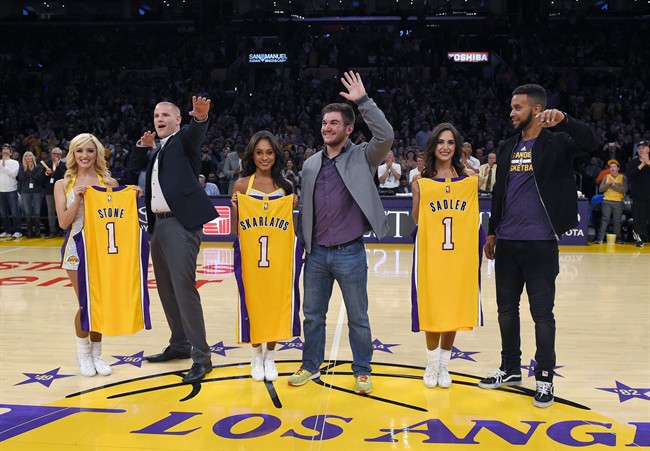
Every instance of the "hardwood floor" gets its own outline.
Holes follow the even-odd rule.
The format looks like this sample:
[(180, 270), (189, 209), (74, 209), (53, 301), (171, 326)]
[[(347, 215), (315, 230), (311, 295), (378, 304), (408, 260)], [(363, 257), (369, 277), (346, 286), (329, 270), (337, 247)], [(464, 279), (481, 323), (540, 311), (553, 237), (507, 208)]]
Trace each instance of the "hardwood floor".
[(590, 442), (592, 449), (650, 447), (650, 246), (639, 250), (630, 244), (561, 248), (555, 312), (557, 323), (556, 403), (548, 409), (533, 408), (530, 396), (535, 384), (527, 369), (534, 364), (534, 329), (524, 294), (521, 306), (523, 387), (488, 391), (475, 387), (478, 379), (499, 366), (500, 342), (496, 311), (493, 264), (484, 260), (482, 270), (482, 297), (485, 327), (458, 333), (450, 366), (454, 380), (451, 389), (426, 389), (421, 378), (426, 361), (424, 335), (410, 332), (410, 281), (412, 249), (405, 245), (368, 245), (370, 316), (374, 342), (373, 373), (374, 391), (366, 398), (352, 393), (351, 356), (340, 292), (336, 286), (327, 321), (326, 361), (321, 379), (302, 387), (289, 387), (285, 379), (300, 366), (302, 341), (292, 338), (279, 343), (276, 358), (281, 377), (273, 383), (253, 382), (249, 375), (250, 346), (235, 343), (236, 286), (232, 271), (232, 249), (229, 244), (204, 244), (199, 259), (198, 278), (215, 369), (204, 382), (193, 387), (180, 384), (180, 378), (192, 362), (183, 359), (155, 365), (143, 361), (143, 356), (161, 351), (170, 336), (155, 288), (150, 291), (153, 329), (129, 336), (105, 337), (103, 355), (114, 371), (111, 376), (86, 378), (79, 375), (72, 322), (77, 304), (64, 272), (59, 265), (61, 239), (26, 239), (0, 242), (0, 450), (269, 449), (449, 449), (449, 443), (456, 443), (458, 449), (506, 449), (524, 444), (531, 449), (569, 449)]

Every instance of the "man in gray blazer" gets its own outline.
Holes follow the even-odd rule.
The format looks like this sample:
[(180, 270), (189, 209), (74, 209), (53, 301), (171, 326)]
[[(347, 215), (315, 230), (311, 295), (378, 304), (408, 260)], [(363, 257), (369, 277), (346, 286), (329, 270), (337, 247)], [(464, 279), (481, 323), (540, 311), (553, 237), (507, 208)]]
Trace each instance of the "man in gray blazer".
[(367, 95), (359, 74), (349, 71), (341, 80), (348, 92), (339, 93), (346, 99), (356, 103), (373, 136), (370, 142), (355, 145), (348, 139), (354, 129), (355, 113), (350, 104), (340, 103), (324, 106), (321, 131), (326, 148), (308, 159), (303, 166), (302, 193), (300, 198), (298, 228), (307, 253), (305, 262), (303, 311), (304, 315), (304, 348), (301, 368), (287, 380), (290, 386), (300, 386), (320, 376), (320, 366), (324, 359), (326, 317), (334, 281), (338, 282), (347, 311), (350, 344), (353, 355), (352, 369), (355, 377), (355, 393), (367, 394), (372, 391), (371, 373), (372, 341), (368, 316), (367, 277), (367, 263), (363, 235), (372, 229), (378, 239), (386, 235), (388, 228), (383, 206), (373, 179), (378, 167), (389, 153), (394, 137), (393, 130), (383, 113)]
[[(210, 100), (204, 97), (193, 97), (193, 110), (189, 113), (193, 118), (188, 125), (181, 128), (181, 117), (179, 108), (171, 102), (159, 102), (154, 109), (155, 132), (146, 131), (130, 154), (128, 168), (136, 172), (146, 168), (146, 194), (145, 201), (151, 245), (151, 252), (158, 291), (171, 333), (168, 347), (162, 353), (146, 357), (149, 362), (162, 362), (174, 359), (192, 358), (194, 363), (183, 379), (185, 383), (199, 382), (212, 370), (211, 351), (206, 340), (206, 331), (200, 297), (196, 285), (196, 263), (201, 241), (201, 226), (219, 216), (198, 180), (200, 165), (201, 146), (207, 130)], [(159, 147), (155, 147), (154, 139), (156, 135), (161, 139)]]
[(241, 163), (245, 153), (245, 146), (241, 144), (237, 144), (234, 149), (236, 150), (227, 154), (223, 169), (224, 174), (229, 180), (228, 195), (232, 195), (233, 184), (240, 178), (242, 170)]

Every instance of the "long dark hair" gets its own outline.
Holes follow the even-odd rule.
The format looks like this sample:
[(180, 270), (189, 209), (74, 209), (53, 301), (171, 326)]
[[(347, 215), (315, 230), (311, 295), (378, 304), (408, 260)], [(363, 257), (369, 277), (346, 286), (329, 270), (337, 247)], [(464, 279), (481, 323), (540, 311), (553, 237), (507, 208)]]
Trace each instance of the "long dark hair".
[(245, 151), (244, 157), (242, 159), (242, 169), (244, 177), (252, 175), (256, 172), (256, 168), (253, 156), (255, 148), (259, 141), (266, 140), (271, 144), (275, 155), (275, 161), (271, 169), (271, 176), (275, 185), (283, 189), (287, 195), (293, 193), (292, 184), (281, 175), (285, 165), (282, 150), (275, 136), (269, 131), (264, 130), (256, 133), (251, 137)]
[(424, 154), (424, 166), (422, 177), (434, 178), (437, 174), (437, 171), (435, 167), (435, 150), (437, 146), (439, 137), (443, 131), (451, 131), (454, 136), (455, 144), (455, 150), (452, 159), (452, 165), (459, 177), (465, 175), (465, 167), (461, 160), (461, 150), (463, 139), (457, 129), (450, 123), (445, 122), (436, 126), (433, 130), (427, 142)]

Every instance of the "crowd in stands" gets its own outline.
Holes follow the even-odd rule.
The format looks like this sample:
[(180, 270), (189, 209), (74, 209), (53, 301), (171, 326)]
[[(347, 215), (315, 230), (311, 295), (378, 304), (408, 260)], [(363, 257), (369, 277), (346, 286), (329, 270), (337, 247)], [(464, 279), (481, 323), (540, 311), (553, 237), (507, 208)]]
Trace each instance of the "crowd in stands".
[[(299, 189), (302, 162), (323, 146), (320, 134), (320, 108), (331, 101), (341, 101), (339, 76), (345, 68), (359, 70), (370, 95), (384, 111), (395, 132), (394, 162), (401, 166), (400, 192), (409, 191), (408, 180), (433, 126), (444, 121), (455, 124), (470, 147), (476, 167), (488, 163), (488, 154), (513, 132), (508, 115), (511, 90), (521, 83), (539, 83), (547, 89), (550, 108), (557, 108), (591, 125), (602, 139), (602, 148), (594, 155), (576, 159), (574, 166), (578, 188), (589, 198), (598, 192), (599, 176), (609, 160), (616, 159), (623, 174), (636, 152), (636, 143), (650, 137), (646, 126), (650, 121), (649, 51), (643, 40), (636, 38), (646, 25), (550, 22), (533, 30), (527, 21), (508, 23), (488, 20), (455, 26), (453, 21), (434, 27), (419, 24), (410, 29), (405, 25), (334, 27), (319, 31), (296, 24), (259, 27), (246, 23), (222, 24), (209, 30), (167, 25), (142, 29), (134, 26), (33, 26), (0, 29), (0, 143), (9, 143), (18, 162), (28, 150), (39, 161), (49, 162), (49, 154), (53, 148), (67, 149), (69, 139), (81, 132), (91, 132), (102, 140), (113, 176), (121, 183), (142, 183), (141, 174), (130, 174), (123, 163), (143, 131), (152, 129), (151, 111), (158, 100), (177, 102), (187, 122), (188, 101), (194, 93), (210, 97), (213, 105), (207, 137), (203, 147), (201, 174), (224, 195), (229, 195), (233, 174), (225, 169), (228, 154), (243, 146), (257, 130), (267, 129), (274, 133), (284, 147), (288, 163), (285, 172)], [(282, 65), (254, 66), (241, 61), (247, 54), (279, 50), (287, 53), (288, 62)], [(446, 51), (490, 51), (491, 63), (465, 64), (450, 62)], [(359, 121), (351, 138), (357, 143), (370, 138), (368, 129)]]

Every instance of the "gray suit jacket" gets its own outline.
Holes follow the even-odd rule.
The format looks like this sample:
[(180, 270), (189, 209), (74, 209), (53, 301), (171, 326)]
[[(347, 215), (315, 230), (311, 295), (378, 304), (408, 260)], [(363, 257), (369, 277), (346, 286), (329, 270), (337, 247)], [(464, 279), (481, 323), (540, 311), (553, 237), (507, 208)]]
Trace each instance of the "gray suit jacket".
[(232, 194), (232, 189), (234, 184), (240, 177), (234, 173), (239, 166), (239, 158), (236, 152), (233, 151), (227, 154), (223, 169), (223, 173), (229, 180), (228, 196)]
[[(394, 133), (392, 127), (374, 101), (365, 95), (357, 104), (362, 117), (368, 126), (373, 136), (370, 142), (355, 145), (349, 139), (345, 145), (345, 151), (338, 156), (336, 166), (348, 190), (368, 220), (374, 233), (379, 239), (386, 235), (388, 228), (386, 216), (373, 178), (379, 165), (383, 162), (393, 143)], [(317, 177), (320, 170), (323, 156), (321, 150), (304, 162), (302, 173), (302, 190), (299, 205), (299, 237), (304, 242), (306, 252), (311, 252), (314, 221), (314, 189)]]

